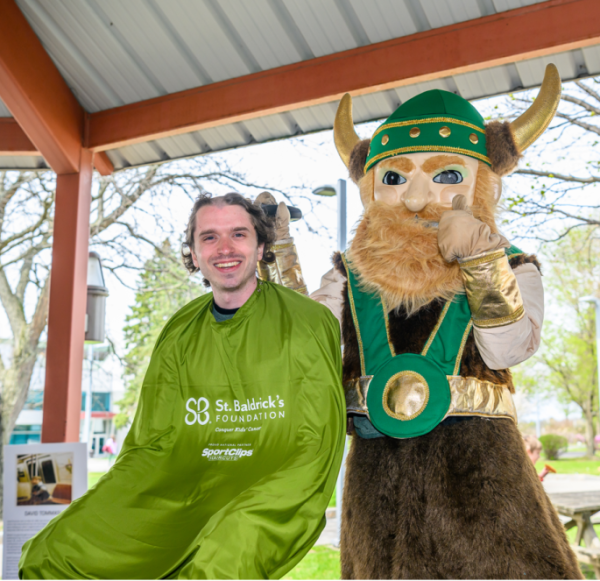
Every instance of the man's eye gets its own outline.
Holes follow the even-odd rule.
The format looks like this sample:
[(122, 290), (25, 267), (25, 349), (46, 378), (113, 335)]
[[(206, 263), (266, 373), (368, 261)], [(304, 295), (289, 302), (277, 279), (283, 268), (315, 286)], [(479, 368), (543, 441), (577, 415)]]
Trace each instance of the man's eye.
[(383, 178), (383, 183), (387, 185), (399, 185), (405, 183), (406, 179), (398, 173), (391, 171), (387, 171)]
[(463, 178), (462, 174), (458, 171), (454, 170), (445, 170), (433, 178), (433, 182), (444, 184), (457, 184), (462, 182)]

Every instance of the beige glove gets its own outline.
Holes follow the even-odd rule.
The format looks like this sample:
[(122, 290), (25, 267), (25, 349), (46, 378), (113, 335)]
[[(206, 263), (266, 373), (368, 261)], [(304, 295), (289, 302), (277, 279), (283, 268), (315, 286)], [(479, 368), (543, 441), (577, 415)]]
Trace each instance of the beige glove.
[[(277, 212), (274, 223), (276, 231), (276, 240), (278, 241), (290, 238), (291, 237), (289, 228), (290, 220), (290, 214), (286, 204), (282, 202), (278, 204)], [(265, 204), (266, 205), (273, 205), (277, 204), (276, 200), (270, 192), (265, 191), (258, 195), (254, 202), (255, 205)]]
[(440, 218), (438, 230), (438, 246), (443, 257), (447, 262), (460, 261), (485, 253), (510, 247), (510, 243), (501, 234), (493, 234), (489, 226), (473, 216), (471, 211), (467, 204), (465, 196), (458, 195), (452, 199), (452, 210), (444, 212)]

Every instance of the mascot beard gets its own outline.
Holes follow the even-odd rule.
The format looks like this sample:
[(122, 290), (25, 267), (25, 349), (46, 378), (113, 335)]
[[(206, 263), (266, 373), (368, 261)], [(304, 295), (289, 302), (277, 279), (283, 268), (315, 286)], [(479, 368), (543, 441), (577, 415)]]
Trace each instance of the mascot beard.
[[(390, 205), (372, 200), (366, 207), (363, 218), (357, 228), (349, 253), (351, 260), (359, 275), (359, 280), (365, 290), (382, 294), (390, 311), (403, 307), (409, 316), (436, 299), (449, 300), (458, 292), (464, 291), (461, 273), (458, 262), (447, 263), (439, 252), (437, 225), (443, 212), (449, 210), (448, 206), (430, 203), (419, 213), (408, 210), (404, 204)], [(474, 216), (488, 225), (493, 233), (498, 232), (495, 220), (495, 200), (499, 193), (490, 171), (484, 164), (480, 164), (472, 209)]]

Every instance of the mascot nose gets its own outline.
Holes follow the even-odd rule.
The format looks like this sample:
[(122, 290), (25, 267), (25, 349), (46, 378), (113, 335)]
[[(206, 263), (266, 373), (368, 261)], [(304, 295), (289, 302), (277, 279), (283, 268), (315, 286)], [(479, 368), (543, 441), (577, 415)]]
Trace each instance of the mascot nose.
[(429, 200), (429, 178), (424, 175), (417, 175), (412, 179), (408, 189), (405, 194), (404, 198), (404, 202), (407, 208), (412, 212), (419, 212), (426, 206)]

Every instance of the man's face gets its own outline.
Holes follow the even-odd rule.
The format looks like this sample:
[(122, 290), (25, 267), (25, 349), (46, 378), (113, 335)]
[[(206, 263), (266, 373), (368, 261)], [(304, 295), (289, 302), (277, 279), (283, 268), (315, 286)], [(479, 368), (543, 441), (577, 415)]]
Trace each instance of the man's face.
[(233, 292), (242, 289), (255, 277), (257, 261), (262, 258), (264, 244), (258, 245), (256, 232), (249, 215), (243, 207), (235, 205), (208, 205), (200, 208), (196, 215), (192, 257), (194, 265), (201, 270), (202, 274), (210, 283), (214, 291)]
[(465, 196), (470, 206), (473, 202), (476, 180), (479, 163), (476, 159), (463, 155), (432, 153), (416, 153), (384, 159), (375, 166), (374, 187), (374, 200), (390, 205), (397, 205), (403, 203), (410, 212), (417, 213), (425, 209), (428, 204), (438, 204), (451, 208), (453, 198), (460, 194)]

